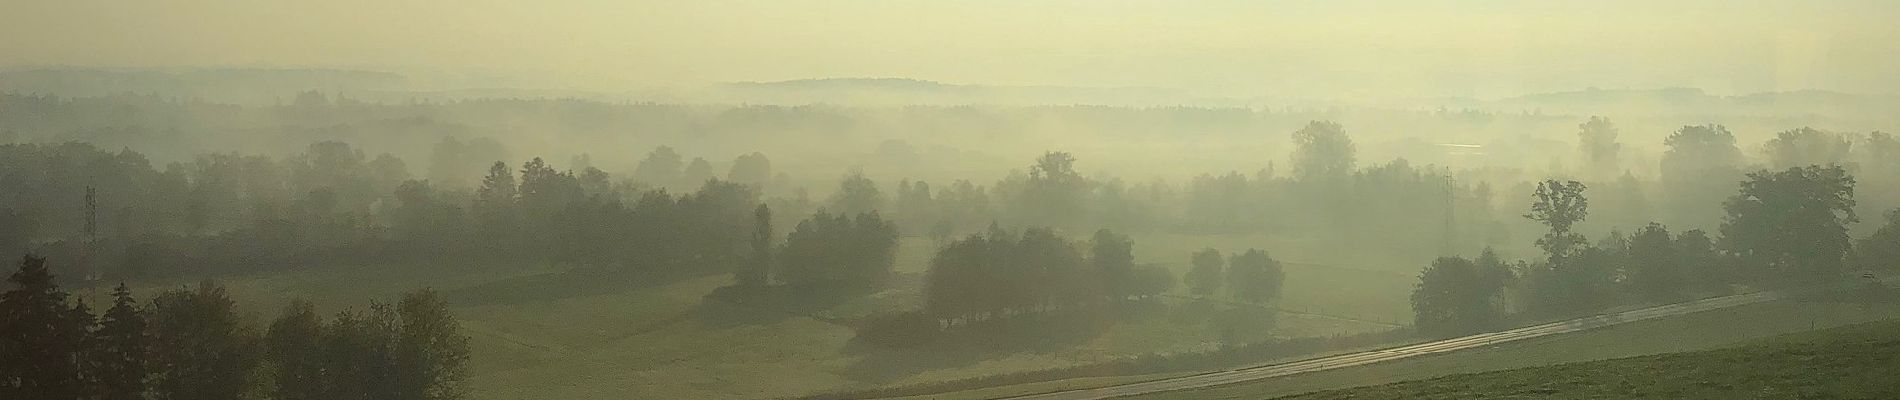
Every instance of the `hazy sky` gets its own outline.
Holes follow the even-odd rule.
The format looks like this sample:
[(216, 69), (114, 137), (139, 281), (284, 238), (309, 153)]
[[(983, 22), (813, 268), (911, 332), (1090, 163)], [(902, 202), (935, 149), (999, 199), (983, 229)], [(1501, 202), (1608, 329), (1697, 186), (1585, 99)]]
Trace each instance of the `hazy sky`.
[(550, 85), (597, 89), (828, 77), (902, 77), (979, 84), (1176, 87), (1229, 95), (1360, 96), (1504, 95), (1566, 89), (1690, 86), (1726, 93), (1816, 88), (1866, 93), (1900, 93), (1900, 1), (1332, 1), (1288, 2), (1247, 1), (821, 0), (584, 0), (552, 1), (442, 0), (0, 0), (0, 66), (177, 67), (335, 67), (398, 70), (481, 71), (534, 78)]

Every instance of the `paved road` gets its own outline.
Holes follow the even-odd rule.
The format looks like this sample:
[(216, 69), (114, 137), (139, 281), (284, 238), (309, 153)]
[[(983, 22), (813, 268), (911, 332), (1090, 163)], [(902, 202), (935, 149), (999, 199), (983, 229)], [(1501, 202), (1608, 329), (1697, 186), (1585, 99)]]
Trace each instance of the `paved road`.
[[(1521, 328), (1379, 350), (1317, 358), (1288, 363), (1261, 366), (1098, 388), (1072, 390), (1006, 398), (1010, 400), (1094, 400), (1230, 384), (1369, 364), (1425, 355), (1486, 346), (1493, 344), (1579, 331), (1619, 324), (1770, 301), (1785, 297), (1781, 292), (1760, 292), (1712, 298), (1568, 320)], [(1894, 277), (1889, 276), (1881, 280), (1891, 282)]]

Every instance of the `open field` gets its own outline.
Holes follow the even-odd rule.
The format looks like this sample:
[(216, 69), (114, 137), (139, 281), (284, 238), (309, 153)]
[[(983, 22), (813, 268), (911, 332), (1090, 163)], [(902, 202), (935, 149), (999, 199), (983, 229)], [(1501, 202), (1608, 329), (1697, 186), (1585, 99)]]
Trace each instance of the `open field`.
[(1156, 374), (1121, 376), (1093, 377), (1057, 380), (1015, 385), (1000, 386), (988, 388), (944, 393), (899, 397), (894, 399), (903, 400), (988, 400), (1029, 394), (1054, 392), (1077, 389), (1107, 386), (1174, 377), (1192, 373), (1162, 373)]
[(1205, 235), (1150, 234), (1134, 236), (1137, 262), (1167, 266), (1178, 277), (1186, 272), (1193, 252), (1210, 246), (1230, 255), (1253, 247), (1266, 250), (1283, 264), (1287, 284), (1276, 306), (1287, 310), (1343, 316), (1389, 324), (1409, 325), (1412, 316), (1409, 297), (1419, 271), (1429, 260), (1408, 263), (1379, 257), (1315, 251), (1322, 246), (1290, 237), (1263, 235)]
[[(1219, 346), (1220, 336), (1203, 322), (1184, 322), (1162, 311), (1117, 321), (1103, 330), (1026, 348), (978, 349), (956, 346), (892, 350), (852, 342), (851, 319), (921, 306), (918, 282), (936, 246), (925, 238), (905, 238), (900, 245), (894, 288), (819, 309), (793, 310), (753, 307), (742, 317), (727, 315), (734, 309), (708, 309), (703, 297), (731, 281), (728, 275), (715, 275), (656, 282), (565, 273), (563, 266), (459, 265), (328, 266), (223, 279), (244, 313), (263, 327), (292, 298), (310, 299), (323, 312), (366, 306), (371, 299), (390, 301), (411, 288), (432, 287), (446, 295), (473, 341), (472, 394), (475, 399), (574, 398), (765, 398), (853, 388), (915, 384), (1085, 364), (1144, 354), (1201, 351)], [(1368, 268), (1307, 264), (1288, 261), (1286, 290), (1279, 307), (1296, 312), (1334, 313), (1352, 308), (1344, 317), (1294, 313), (1279, 314), (1273, 329), (1258, 338), (1342, 335), (1387, 329), (1410, 313), (1404, 301), (1414, 277)], [(1270, 238), (1243, 235), (1211, 236), (1135, 236), (1137, 261), (1184, 269), (1189, 252), (1209, 245), (1231, 253), (1250, 247), (1273, 248)], [(193, 283), (183, 281), (140, 284), (139, 297)], [(1112, 384), (1128, 377), (1111, 377), (1075, 382), (1050, 382), (1041, 386)], [(102, 289), (81, 290), (90, 301), (102, 299)], [(1167, 302), (1180, 307), (1191, 301), (1174, 297)], [(976, 391), (969, 398), (990, 396)]]
[(1475, 373), (1664, 353), (1715, 349), (1736, 346), (1779, 335), (1860, 323), (1900, 318), (1900, 304), (1888, 303), (1864, 304), (1808, 299), (1778, 301), (1614, 326), (1596, 330), (1508, 343), (1486, 348), (1422, 357), (1360, 367), (1318, 372), (1232, 385), (1135, 397), (1141, 399), (1258, 399), (1353, 387), (1431, 378), (1454, 374)]
[(1304, 400), (1337, 399), (1451, 399), (1533, 397), (1548, 399), (1819, 398), (1900, 398), (1900, 385), (1895, 385), (1895, 377), (1900, 375), (1900, 322), (1885, 321), (1778, 336), (1735, 348), (1575, 363), (1474, 374), (1461, 374), (1425, 380), (1305, 394), (1288, 398)]

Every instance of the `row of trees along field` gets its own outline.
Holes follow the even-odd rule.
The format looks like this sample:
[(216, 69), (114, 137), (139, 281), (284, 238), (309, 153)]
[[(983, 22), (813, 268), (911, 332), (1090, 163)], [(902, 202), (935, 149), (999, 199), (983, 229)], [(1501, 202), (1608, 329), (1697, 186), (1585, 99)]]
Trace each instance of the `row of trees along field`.
[[(538, 157), (517, 165), (492, 161), (461, 174), (437, 171), (433, 165), (482, 165), (474, 159), (500, 153), (469, 140), (445, 138), (426, 180), (412, 177), (404, 160), (387, 154), (372, 157), (344, 142), (320, 142), (284, 159), (222, 152), (159, 167), (132, 150), (109, 152), (81, 143), (0, 145), (0, 165), (12, 172), (0, 187), (0, 256), (34, 250), (72, 263), (77, 277), (134, 278), (219, 273), (335, 262), (454, 258), (538, 260), (665, 274), (724, 273), (747, 259), (758, 203), (771, 205), (774, 227), (793, 227), (821, 208), (850, 217), (874, 210), (906, 235), (930, 235), (942, 243), (997, 222), (1007, 226), (1043, 226), (1081, 232), (1102, 228), (1131, 232), (1295, 234), (1338, 245), (1373, 242), (1395, 258), (1413, 259), (1510, 242), (1516, 236), (1491, 199), (1533, 191), (1533, 185), (1493, 171), (1417, 167), (1401, 159), (1366, 167), (1358, 166), (1355, 145), (1340, 124), (1318, 120), (1294, 132), (1290, 168), (1281, 174), (1270, 161), (1257, 173), (1204, 174), (1175, 184), (1162, 179), (1131, 184), (1113, 177), (1081, 175), (1074, 155), (1053, 151), (988, 186), (961, 179), (945, 185), (901, 179), (891, 191), (860, 173), (847, 174), (829, 196), (814, 200), (805, 189), (782, 187), (765, 154), (749, 153), (734, 159), (724, 179), (709, 178), (689, 187), (675, 182), (690, 168), (696, 177), (711, 176), (664, 145), (648, 153), (635, 172), (616, 177), (578, 156), (565, 171)], [(1631, 228), (1653, 220), (1674, 227), (1713, 228), (1722, 216), (1711, 207), (1731, 192), (1745, 169), (1836, 162), (1863, 179), (1863, 202), (1900, 205), (1900, 156), (1900, 144), (1887, 134), (1849, 135), (1804, 128), (1787, 131), (1761, 146), (1766, 159), (1751, 164), (1721, 125), (1685, 126), (1668, 137), (1656, 181), (1604, 172), (1592, 184), (1602, 209), (1595, 220)], [(1614, 160), (1619, 155), (1614, 123), (1598, 117), (1582, 125), (1580, 136), (1592, 160)]]
[[(306, 153), (282, 162), (259, 156), (208, 155), (189, 165), (175, 163), (160, 173), (135, 152), (106, 153), (82, 144), (5, 146), (0, 153), (8, 164), (20, 166), (18, 179), (9, 179), (3, 217), (13, 222), (3, 236), (7, 251), (17, 253), (34, 246), (39, 253), (76, 261), (73, 269), (85, 276), (140, 278), (242, 272), (296, 265), (467, 257), (485, 259), (544, 260), (600, 268), (632, 269), (660, 274), (725, 272), (746, 261), (750, 239), (764, 222), (786, 227), (824, 208), (849, 217), (887, 208), (878, 185), (859, 174), (847, 175), (829, 200), (819, 203), (798, 194), (762, 199), (757, 185), (710, 179), (694, 192), (676, 195), (632, 181), (617, 181), (601, 170), (561, 171), (537, 157), (515, 169), (497, 161), (473, 189), (443, 188), (425, 180), (405, 179), (400, 160), (384, 156), (367, 163), (361, 152), (338, 141), (313, 144)], [(1031, 226), (1072, 227), (1088, 223), (1078, 218), (1098, 192), (1073, 169), (1073, 156), (1055, 151), (1040, 158), (1029, 174), (998, 182), (1015, 205), (996, 212), (983, 187), (961, 181), (934, 198), (926, 182), (899, 183), (897, 226), (927, 225), (942, 242), (958, 232), (977, 231), (974, 221), (1027, 222)], [(754, 219), (755, 206), (772, 205), (775, 220)], [(1400, 163), (1401, 175), (1422, 176)]]
[[(1181, 189), (1161, 181), (1129, 187), (1112, 178), (1084, 178), (1069, 153), (1047, 152), (1026, 170), (986, 187), (961, 180), (934, 194), (928, 182), (900, 181), (894, 207), (876, 183), (860, 173), (846, 174), (828, 200), (814, 202), (801, 189), (769, 198), (760, 191), (767, 164), (762, 154), (748, 154), (731, 175), (753, 183), (708, 179), (691, 193), (674, 194), (633, 178), (619, 179), (594, 167), (561, 171), (539, 157), (515, 167), (495, 161), (472, 187), (447, 187), (409, 178), (400, 158), (370, 157), (342, 142), (320, 142), (290, 159), (216, 154), (157, 170), (135, 151), (105, 152), (80, 143), (0, 146), (0, 161), (16, 172), (0, 182), (9, 250), (34, 248), (89, 278), (168, 277), (248, 272), (307, 265), (477, 258), (490, 262), (556, 262), (591, 271), (623, 272), (636, 281), (736, 272), (742, 287), (782, 287), (809, 293), (876, 286), (890, 273), (897, 235), (924, 225), (943, 245), (926, 277), (925, 325), (940, 328), (1166, 293), (1174, 277), (1117, 262), (1118, 234), (1096, 235), (1087, 257), (1055, 231), (1083, 226), (1190, 232), (1279, 232), (1377, 245), (1393, 254), (1439, 254), (1446, 249), (1499, 240), (1489, 184), (1399, 160), (1363, 169), (1356, 165), (1355, 145), (1338, 123), (1315, 121), (1295, 132), (1291, 173), (1283, 177), (1270, 167), (1255, 175), (1202, 176)], [(1592, 246), (1570, 228), (1585, 216), (1581, 183), (1535, 184), (1541, 204), (1531, 218), (1553, 229), (1539, 244), (1551, 257), (1513, 266), (1492, 256), (1469, 262), (1479, 289), (1441, 290), (1485, 301), (1421, 299), (1419, 304), (1492, 304), (1501, 313), (1521, 309), (1553, 314), (1598, 308), (1621, 286), (1695, 287), (1642, 282), (1672, 275), (1617, 266), (1634, 248), (1649, 256), (1655, 243), (1632, 244), (1620, 235)], [(1661, 185), (1667, 198), (1694, 198), (1726, 172), (1742, 167), (1731, 135), (1718, 125), (1684, 127), (1669, 138), (1662, 182), (1692, 181), (1696, 184)], [(1719, 240), (1694, 230), (1674, 235), (1645, 230), (1638, 240), (1669, 237), (1672, 248), (1693, 256), (1713, 247), (1720, 257), (1767, 265), (1792, 265), (1776, 256), (1811, 254), (1772, 248), (1794, 242), (1771, 236), (1753, 240), (1757, 223), (1731, 217)], [(1235, 298), (1256, 303), (1280, 279), (1269, 256), (1237, 254), (1222, 273), (1211, 273), (1218, 251), (1187, 278), (1191, 292), (1206, 296), (1226, 285)], [(1869, 160), (1849, 167), (1802, 169), (1792, 179), (1757, 173), (1742, 189), (1764, 193), (1831, 187), (1798, 183), (1832, 179), (1847, 189), (1841, 201), (1794, 210), (1852, 212), (1850, 170), (1892, 167)], [(1777, 161), (1846, 158), (1850, 153), (1802, 151), (1844, 136), (1798, 129), (1771, 141)], [(653, 151), (636, 175), (670, 176), (679, 155), (664, 147)], [(1625, 184), (1625, 174), (1612, 211), (1644, 204), (1644, 188)], [(1032, 226), (1020, 234), (974, 226)], [(1585, 133), (1607, 130), (1607, 120), (1584, 123)], [(1498, 299), (1503, 285), (1518, 293), (1510, 303)], [(794, 226), (780, 244), (773, 226)], [(1891, 145), (1876, 133), (1864, 148)], [(1484, 314), (1479, 311), (1420, 312), (1429, 315)], [(1782, 200), (1763, 201), (1765, 210), (1784, 207)]]
[[(1135, 243), (1127, 236), (1107, 229), (1098, 229), (1086, 243), (1060, 237), (1053, 228), (1035, 227), (1014, 231), (993, 224), (986, 232), (969, 235), (938, 248), (923, 279), (923, 309), (875, 318), (859, 327), (859, 339), (883, 345), (912, 346), (971, 330), (1005, 330), (1019, 327), (1024, 323), (1061, 324), (1078, 316), (1114, 314), (1152, 304), (1172, 291), (1178, 281), (1167, 269), (1154, 265), (1137, 265), (1134, 260)], [(1234, 255), (1230, 263), (1221, 259), (1217, 250), (1207, 249), (1195, 254), (1195, 268), (1188, 277), (1197, 301), (1206, 307), (1222, 286), (1230, 288), (1231, 299), (1242, 303), (1236, 306), (1262, 307), (1278, 296), (1284, 279), (1279, 263), (1257, 248)], [(1250, 337), (1255, 337), (1268, 326), (1256, 324)], [(1231, 319), (1257, 320), (1257, 312)], [(1215, 258), (1211, 263), (1204, 260), (1209, 253)], [(1070, 325), (1067, 329), (1089, 329)]]
[(964, 325), (1016, 315), (1049, 312), (1141, 299), (1162, 294), (1171, 289), (1174, 279), (1163, 269), (1135, 265), (1132, 242), (1127, 237), (1105, 229), (1097, 231), (1083, 253), (1080, 244), (1061, 237), (1049, 228), (1030, 228), (1017, 233), (993, 226), (987, 233), (974, 234), (946, 245), (933, 257), (925, 282), (925, 312), (946, 325)]
[(56, 284), (45, 259), (26, 257), (7, 280), (14, 286), (0, 297), (0, 399), (175, 399), (179, 400), (304, 399), (388, 399), (441, 400), (462, 398), (470, 345), (444, 302), (428, 289), (407, 293), (397, 304), (372, 303), (367, 309), (341, 311), (326, 323), (307, 302), (295, 301), (262, 332), (238, 316), (235, 303), (221, 286), (207, 280), (194, 290), (167, 290), (141, 305), (123, 283), (112, 292), (112, 305), (97, 316), (83, 300), (73, 300)]
[(1526, 217), (1550, 228), (1535, 244), (1547, 255), (1541, 260), (1507, 262), (1488, 249), (1475, 258), (1441, 257), (1424, 269), (1412, 297), (1416, 328), (1429, 335), (1449, 336), (1504, 328), (1514, 317), (1541, 318), (1582, 315), (1626, 302), (1673, 302), (1701, 296), (1731, 293), (1735, 285), (1772, 288), (1829, 282), (1854, 275), (1845, 272), (1900, 269), (1900, 207), (1885, 213), (1885, 225), (1857, 241), (1850, 239), (1846, 225), (1856, 222), (1855, 179), (1840, 165), (1812, 166), (1750, 172), (1738, 191), (1721, 204), (1724, 215), (1719, 238), (1694, 229), (1672, 233), (1663, 223), (1649, 223), (1630, 235), (1615, 232), (1593, 243), (1574, 230), (1591, 213), (1584, 183), (1552, 180), (1539, 183)]

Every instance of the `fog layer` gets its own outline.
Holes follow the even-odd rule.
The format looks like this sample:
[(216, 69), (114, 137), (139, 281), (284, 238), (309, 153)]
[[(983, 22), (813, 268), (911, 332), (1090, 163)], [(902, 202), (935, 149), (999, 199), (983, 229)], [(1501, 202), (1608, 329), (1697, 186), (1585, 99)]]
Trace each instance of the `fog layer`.
[(1890, 4), (1882, 1), (1618, 1), (1527, 4), (1461, 1), (1284, 3), (1224, 1), (1177, 2), (993, 1), (663, 1), (443, 2), (422, 0), (253, 2), (160, 0), (129, 2), (78, 0), (54, 2), (7, 1), (0, 5), (0, 37), (0, 65), (11, 67), (79, 66), (98, 67), (346, 67), (409, 72), (449, 86), (616, 89), (828, 77), (904, 77), (973, 84), (1180, 88), (1221, 95), (1354, 99), (1383, 96), (1501, 96), (1589, 87), (1622, 88), (1698, 87), (1720, 94), (1811, 89), (1890, 93), (1900, 86), (1899, 38)]

